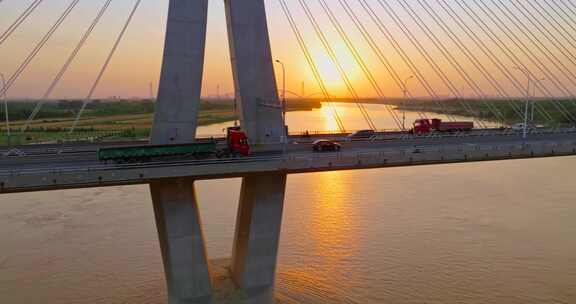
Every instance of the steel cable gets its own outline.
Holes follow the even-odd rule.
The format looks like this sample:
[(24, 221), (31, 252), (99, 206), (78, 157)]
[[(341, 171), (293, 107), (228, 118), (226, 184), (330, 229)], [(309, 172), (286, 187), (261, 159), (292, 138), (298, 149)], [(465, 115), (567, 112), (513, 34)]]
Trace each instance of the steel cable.
[(484, 65), (469, 48), (437, 13), (426, 1), (421, 0), (417, 0), (420, 5), (424, 10), (446, 34), (450, 39), (472, 63), (474, 66), (490, 84), (496, 91), (499, 97), (505, 98), (515, 113), (522, 119), (523, 115), (521, 111), (511, 99), (507, 92), (487, 69)]
[[(416, 79), (430, 96), (431, 96), (433, 101), (450, 120), (455, 121), (455, 119), (446, 108), (444, 104), (438, 101), (439, 97), (434, 88), (423, 74), (418, 67), (407, 54), (386, 26), (377, 15), (375, 11), (369, 5), (365, 0), (358, 0), (363, 9), (369, 16), (378, 29), (384, 36), (404, 63), (410, 70)], [(368, 30), (365, 28), (360, 20), (346, 1), (342, 0), (338, 0), (348, 14), (353, 20), (356, 26), (373, 48), (384, 65), (388, 65), (392, 69), (394, 68), (386, 58), (376, 42), (372, 38)], [(404, 84), (401, 84), (402, 81), (399, 76), (395, 76), (398, 78), (399, 86), (404, 90)]]
[[(444, 11), (462, 30), (466, 35), (482, 52), (513, 85), (518, 91), (522, 95), (529, 97), (527, 91), (513, 73), (510, 72), (507, 66), (505, 66), (498, 56), (486, 44), (478, 35), (445, 0), (436, 0), (439, 5), (441, 6)], [(486, 30), (478, 20), (473, 18), (466, 10), (463, 11), (473, 20), (483, 33), (487, 35), (503, 52), (513, 63), (514, 61), (507, 52), (502, 49), (501, 47), (490, 34), (490, 29)], [(553, 120), (549, 113), (544, 108), (539, 105), (537, 105), (538, 112), (549, 121)], [(519, 109), (520, 113), (522, 113), (523, 109)], [(516, 109), (520, 106), (516, 105)]]
[[(572, 85), (576, 85), (576, 81), (573, 81), (576, 77), (570, 70), (533, 32), (524, 30), (524, 35), (562, 74), (569, 80)], [(544, 25), (537, 20), (533, 20), (535, 17), (528, 11), (529, 16), (525, 13), (526, 7), (520, 3), (520, 7), (516, 4), (514, 0), (509, 1), (523, 16), (529, 20), (529, 21), (553, 46), (558, 48), (555, 41), (547, 36), (543, 29), (545, 29)], [(525, 23), (520, 20), (501, 0), (491, 0), (494, 5), (499, 8), (512, 23), (519, 30), (528, 28)], [(567, 57), (568, 61), (575, 62), (559, 48), (560, 52)], [(561, 82), (557, 77), (556, 80)], [(498, 3), (500, 3), (500, 7)], [(554, 77), (556, 77), (553, 73)]]
[[(538, 68), (545, 76), (550, 78), (550, 81), (554, 84), (556, 88), (564, 94), (569, 96), (570, 91), (560, 82), (557, 79), (544, 63), (534, 53), (510, 28), (484, 1), (471, 0), (498, 28), (509, 40), (516, 47), (527, 57), (530, 62)], [(469, 6), (466, 2), (463, 4)]]
[(76, 6), (80, 0), (73, 0), (64, 11), (57, 20), (50, 28), (46, 34), (42, 38), (35, 47), (20, 65), (17, 69), (11, 76), (6, 83), (5, 87), (0, 90), (0, 95), (5, 95), (15, 82), (21, 75), (31, 62), (45, 45), (55, 32), (60, 26)]
[(468, 73), (458, 61), (446, 47), (442, 41), (438, 38), (430, 28), (405, 0), (396, 0), (403, 8), (407, 12), (410, 17), (424, 33), (429, 40), (431, 41), (447, 60), (450, 64), (464, 80), (473, 90), (482, 103), (484, 104), (495, 117), (504, 123), (505, 119), (501, 112), (492, 104), (485, 101), (486, 94), (484, 92), (472, 77)]
[(32, 13), (42, 2), (44, 0), (34, 0), (17, 19), (0, 35), (0, 45), (2, 45), (17, 29)]
[(111, 61), (131, 22), (142, 0), (136, 0), (136, 1), (116, 40), (95, 80), (87, 96), (84, 100), (81, 108), (79, 111), (69, 132), (70, 134), (73, 133), (81, 117), (92, 97), (101, 80)]
[[(566, 20), (565, 16), (560, 13), (566, 11), (559, 11), (555, 8), (560, 8), (558, 3), (554, 3), (558, 6), (554, 7), (548, 0), (544, 0), (544, 2), (562, 21), (570, 27), (572, 31), (568, 29), (551, 13), (542, 6), (540, 2), (535, 2), (538, 8), (534, 7), (533, 3), (528, 2), (531, 7), (538, 13), (544, 12), (550, 18), (545, 18), (549, 24), (551, 24), (553, 27), (564, 39), (574, 49), (576, 49), (576, 45), (572, 41), (576, 40), (576, 36), (573, 35), (576, 31), (576, 27), (574, 25), (575, 20)], [(552, 22), (556, 24), (556, 26), (553, 25)], [(571, 18), (567, 15), (566, 15), (569, 19)], [(572, 55), (571, 51), (568, 53)]]
[(309, 66), (317, 83), (333, 113), (333, 116), (338, 127), (341, 132), (346, 132), (341, 118), (337, 110), (331, 101), (331, 96), (320, 74), (317, 66), (313, 59), (300, 31), (288, 6), (285, 2), (285, 0), (278, 0), (281, 6), (283, 12), (286, 17), (302, 51)]
[[(550, 82), (554, 84), (556, 88), (564, 94), (569, 96), (573, 93), (561, 82), (557, 78), (550, 70), (525, 44), (502, 20), (483, 0), (478, 1), (476, 0), (472, 0), (488, 17), (506, 36), (530, 61), (533, 64), (548, 78)], [(576, 122), (576, 119), (573, 114), (568, 111), (564, 106), (556, 100), (552, 100), (552, 101), (556, 108), (572, 122)], [(537, 81), (533, 85), (541, 90), (547, 90), (547, 88)], [(522, 67), (531, 74), (530, 70), (525, 67)], [(524, 30), (519, 27), (520, 32), (524, 32)], [(548, 92), (549, 96), (554, 96), (549, 91)], [(533, 79), (538, 79), (532, 75)], [(464, 5), (469, 6), (465, 2)]]
[(359, 97), (344, 69), (334, 51), (316, 20), (307, 4), (301, 0), (299, 0), (300, 5), (304, 11), (308, 19), (312, 25), (317, 36), (321, 42), (325, 50), (329, 56), (332, 62), (336, 67), (341, 78), (344, 82), (350, 95), (355, 102), (368, 125), (372, 129), (376, 129), (372, 121), (362, 105), (361, 105), (359, 101)]
[[(355, 25), (355, 26), (360, 32), (366, 42), (384, 66), (386, 70), (400, 90), (406, 93), (406, 97), (413, 99), (414, 97), (411, 92), (411, 91), (404, 87), (402, 80), (395, 69), (376, 43), (375, 42), (370, 34), (366, 29), (364, 25), (357, 16), (347, 3), (342, 0), (338, 0), (341, 6), (346, 12)], [(426, 116), (423, 112), (417, 111), (418, 115), (422, 118), (426, 118)], [(348, 41), (350, 41), (348, 36), (342, 28), (342, 31)], [(375, 85), (379, 87), (379, 86), (376, 81)], [(379, 89), (375, 89), (378, 91)]]
[[(360, 67), (365, 75), (366, 76), (378, 95), (379, 99), (385, 99), (383, 91), (377, 83), (373, 75), (362, 58), (357, 49), (353, 44), (348, 36), (335, 16), (332, 11), (324, 0), (318, 0), (323, 10), (329, 18), (331, 23), (345, 43), (348, 49), (352, 54), (356, 62)], [(384, 105), (396, 123), (400, 130), (404, 128), (401, 121), (391, 106), (387, 104)], [(367, 112), (361, 103), (363, 110)], [(373, 130), (375, 127), (372, 122)]]
[[(478, 15), (466, 2), (460, 2), (456, 1), (455, 3), (459, 6), (482, 31), (503, 53), (513, 64), (529, 72), (532, 78), (536, 78), (523, 62), (510, 48), (494, 31), (491, 27), (487, 25), (483, 18)], [(560, 107), (559, 107), (557, 103), (553, 102), (554, 105), (559, 112), (573, 122), (573, 120), (567, 112)], [(546, 96), (551, 97), (553, 96), (546, 86), (540, 86)], [(524, 96), (529, 97), (529, 93), (524, 88)], [(544, 112), (546, 110), (542, 107), (541, 107)], [(506, 68), (510, 74), (509, 68)], [(551, 115), (549, 119), (552, 119)]]
[(484, 122), (478, 119), (475, 112), (462, 96), (459, 90), (445, 73), (439, 66), (427, 50), (423, 46), (393, 9), (386, 1), (378, 0), (378, 2), (388, 15), (400, 29), (425, 60), (432, 68), (437, 75), (453, 95), (459, 100), (461, 104), (469, 114), (481, 127), (485, 128), (486, 126)]
[(556, 0), (562, 3), (568, 11), (570, 11), (573, 16), (576, 17), (576, 4), (575, 4), (570, 0)]
[[(352, 54), (356, 62), (361, 68), (364, 73), (376, 91), (380, 99), (385, 99), (383, 92), (377, 83), (373, 75), (367, 66), (365, 62), (355, 46), (354, 45), (340, 23), (335, 16), (332, 11), (324, 0), (319, 0), (319, 2), (325, 12), (329, 18), (332, 24), (337, 31), (342, 40), (344, 41), (348, 49)], [(385, 106), (395, 121), (400, 122), (399, 118), (396, 114), (391, 106), (387, 104)], [(359, 108), (360, 106), (364, 112), (365, 110), (367, 118), (369, 119), (373, 129), (377, 129), (370, 118), (368, 111), (362, 103), (359, 103)], [(398, 128), (403, 130), (403, 126)]]
[(21, 131), (23, 132), (27, 130), (30, 124), (35, 118), (41, 109), (46, 100), (50, 97), (53, 91), (60, 81), (80, 51), (108, 8), (113, 0), (106, 0), (106, 1), (76, 46), (49, 86), (47, 90), (42, 97), (29, 116), (25, 124), (25, 125)]

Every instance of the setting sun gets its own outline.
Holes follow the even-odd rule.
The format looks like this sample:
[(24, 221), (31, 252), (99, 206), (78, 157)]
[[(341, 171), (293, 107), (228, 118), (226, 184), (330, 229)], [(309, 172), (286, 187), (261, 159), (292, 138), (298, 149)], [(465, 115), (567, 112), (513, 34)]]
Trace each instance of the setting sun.
[[(320, 44), (311, 48), (311, 52), (323, 81), (325, 84), (330, 94), (337, 97), (347, 97), (350, 95), (346, 87), (346, 84), (336, 66), (328, 54)], [(339, 62), (350, 81), (354, 82), (358, 81), (361, 75), (361, 71), (353, 56), (343, 43), (335, 43), (332, 47)], [(312, 73), (309, 73), (309, 81), (316, 82)], [(311, 69), (306, 64), (304, 67), (307, 71)]]

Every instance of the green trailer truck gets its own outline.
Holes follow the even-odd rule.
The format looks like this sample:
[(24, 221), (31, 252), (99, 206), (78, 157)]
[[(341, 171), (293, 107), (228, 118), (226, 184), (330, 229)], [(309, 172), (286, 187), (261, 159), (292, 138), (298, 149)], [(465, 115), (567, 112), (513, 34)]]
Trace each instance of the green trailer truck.
[(98, 160), (102, 162), (130, 163), (135, 162), (146, 162), (158, 160), (174, 160), (191, 158), (200, 159), (213, 156), (218, 157), (224, 157), (234, 155), (248, 156), (250, 153), (250, 149), (246, 135), (239, 127), (230, 127), (227, 133), (226, 148), (218, 149), (218, 143), (213, 140), (199, 141), (194, 143), (182, 144), (158, 145), (146, 145), (104, 148), (99, 149), (97, 153)]
[(201, 142), (188, 144), (166, 145), (151, 145), (135, 146), (119, 147), (103, 148), (98, 150), (98, 159), (103, 162), (111, 161), (118, 162), (126, 162), (149, 161), (160, 158), (173, 157), (185, 157), (202, 158), (217, 154), (217, 145), (215, 141), (211, 141), (209, 142)]

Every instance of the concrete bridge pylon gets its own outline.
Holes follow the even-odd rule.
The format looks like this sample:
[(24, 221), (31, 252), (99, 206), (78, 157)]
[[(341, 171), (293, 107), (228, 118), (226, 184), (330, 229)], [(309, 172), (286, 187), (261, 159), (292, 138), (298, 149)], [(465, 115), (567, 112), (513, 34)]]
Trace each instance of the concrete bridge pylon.
[[(272, 60), (264, 0), (225, 0), (228, 33), (236, 96), (239, 105), (241, 126), (248, 134), (251, 144), (257, 149), (279, 147), (285, 131)], [(192, 142), (195, 138), (202, 83), (207, 21), (208, 0), (170, 0), (163, 61), (152, 138), (152, 144), (174, 144)], [(214, 284), (207, 255), (193, 179), (178, 179), (153, 182), (150, 186), (167, 284), (169, 304), (200, 303), (216, 303)], [(286, 183), (286, 173), (248, 175), (243, 178), (234, 239), (230, 275), (238, 288), (241, 303), (274, 303), (273, 292)]]

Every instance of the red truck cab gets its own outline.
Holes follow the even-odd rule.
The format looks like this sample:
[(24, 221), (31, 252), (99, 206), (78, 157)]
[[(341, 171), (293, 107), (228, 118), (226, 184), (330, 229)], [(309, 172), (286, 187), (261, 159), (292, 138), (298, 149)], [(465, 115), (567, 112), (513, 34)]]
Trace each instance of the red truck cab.
[(417, 119), (414, 123), (413, 128), (412, 130), (413, 134), (426, 134), (431, 132), (432, 131), (432, 127), (431, 122), (429, 119)]
[(231, 153), (235, 153), (239, 154), (243, 156), (250, 156), (250, 146), (248, 142), (248, 138), (245, 132), (239, 127), (231, 127), (227, 129), (227, 139), (228, 149)]

